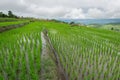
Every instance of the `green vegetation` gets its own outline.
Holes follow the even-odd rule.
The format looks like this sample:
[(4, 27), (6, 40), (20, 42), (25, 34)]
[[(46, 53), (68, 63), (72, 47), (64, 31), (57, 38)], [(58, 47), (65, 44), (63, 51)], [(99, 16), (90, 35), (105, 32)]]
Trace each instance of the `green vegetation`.
[[(18, 79), (21, 80), (39, 80), (41, 75), (41, 51), (42, 53), (41, 46), (42, 48), (41, 39), (41, 32), (43, 28), (48, 30), (48, 37), (49, 37), (54, 48), (60, 60), (60, 62), (69, 79), (70, 80), (81, 80), (79, 79), (86, 80), (118, 80), (120, 75), (119, 73), (120, 71), (120, 63), (119, 65), (120, 59), (120, 33), (118, 32), (101, 29), (88, 27), (74, 25), (76, 26), (72, 27), (71, 26), (71, 25), (64, 23), (60, 22), (41, 20), (43, 21), (38, 21), (32, 22), (29, 24), (23, 27), (11, 30), (1, 33), (0, 34), (0, 79), (7, 80), (5, 79), (14, 80)], [(50, 62), (49, 60), (44, 64), (48, 66), (49, 66)], [(49, 75), (47, 73), (47, 75), (47, 80)], [(51, 54), (51, 52), (48, 52), (48, 54)], [(50, 55), (51, 59), (50, 60), (51, 60), (53, 55), (52, 56)], [(46, 66), (44, 67), (47, 68)]]
[[(119, 79), (120, 73), (119, 75), (120, 68), (117, 66), (120, 66), (119, 62), (120, 60), (119, 55), (120, 39), (119, 35), (115, 36), (118, 37), (114, 39), (116, 39), (116, 41), (111, 39), (113, 37), (108, 38), (104, 38), (105, 33), (103, 32), (100, 36), (96, 31), (96, 34), (93, 34), (93, 31), (88, 30), (90, 29), (81, 28), (80, 29), (76, 29), (72, 30), (67, 29), (67, 33), (63, 35), (64, 34), (57, 32), (59, 33), (53, 34), (55, 33), (50, 32), (50, 36), (52, 43), (58, 54), (60, 58), (60, 60), (63, 66), (65, 71), (66, 71), (68, 76), (70, 80), (81, 80), (79, 79), (86, 80), (93, 80), (91, 79), (100, 80), (108, 79), (111, 80), (115, 80)], [(109, 35), (105, 36), (108, 37), (109, 37)], [(70, 33), (73, 32), (74, 34)]]
[(110, 24), (100, 25), (94, 24), (96, 25), (88, 25), (91, 27), (102, 29), (111, 30), (116, 31), (120, 31), (120, 24)]
[(6, 14), (2, 12), (0, 12), (0, 17), (6, 18), (4, 17), (13, 18), (19, 18), (17, 16), (12, 13), (12, 11), (8, 11), (8, 14)]
[(19, 19), (15, 18), (0, 18), (0, 23), (6, 22), (10, 22), (21, 21), (29, 20), (31, 19), (23, 18), (17, 18)]
[(41, 38), (40, 36), (42, 28), (39, 26), (35, 26), (38, 25), (38, 22), (33, 22), (35, 23), (32, 23), (23, 27), (8, 31), (0, 34), (0, 64), (1, 62), (0, 69), (0, 74), (1, 79), (6, 80), (6, 79), (13, 80), (18, 80), (16, 79), (23, 80), (30, 80), (30, 79), (34, 80), (38, 80), (40, 78), (41, 60), (40, 61), (41, 57)]
[(0, 27), (13, 25), (19, 24), (27, 22), (29, 22), (29, 20), (20, 20), (22, 21), (18, 20), (20, 21), (7, 22), (2, 22), (0, 23)]
[[(12, 21), (18, 21), (19, 19), (16, 19), (16, 18), (0, 18), (0, 24), (1, 22), (8, 22), (9, 21), (9, 22), (12, 22)], [(21, 19), (20, 19), (21, 20)]]

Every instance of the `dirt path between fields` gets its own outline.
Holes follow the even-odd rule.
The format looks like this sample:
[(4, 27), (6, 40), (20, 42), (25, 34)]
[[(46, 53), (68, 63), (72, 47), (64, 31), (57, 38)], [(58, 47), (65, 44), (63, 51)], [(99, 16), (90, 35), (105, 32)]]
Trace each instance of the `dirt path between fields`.
[(51, 53), (48, 47), (48, 44), (45, 38), (45, 36), (43, 32), (41, 32), (42, 48), (41, 61), (41, 76), (40, 80), (58, 80), (56, 69), (55, 63), (53, 61), (50, 55), (49, 54)]
[[(56, 76), (56, 79), (48, 79), (51, 80), (69, 80), (68, 77), (68, 76), (64, 70), (61, 64), (58, 56), (53, 46), (52, 45), (47, 33), (47, 30), (45, 30), (41, 33), (42, 43), (43, 47), (42, 48), (42, 53), (41, 57), (43, 57), (41, 59), (42, 63), (42, 67), (41, 71), (44, 76), (44, 71), (45, 73), (44, 69), (45, 71), (44, 67), (45, 68), (44, 64), (47, 63), (45, 61), (47, 57), (48, 61), (52, 60), (52, 64), (55, 64), (53, 65), (52, 66), (53, 67), (54, 65), (54, 70), (52, 70), (56, 72), (52, 73)], [(40, 80), (47, 80), (42, 77), (42, 79)], [(49, 68), (48, 66), (50, 66), (50, 65), (45, 66)], [(42, 37), (43, 35), (44, 39)], [(44, 47), (47, 46), (46, 48)], [(52, 71), (51, 69), (50, 72)]]

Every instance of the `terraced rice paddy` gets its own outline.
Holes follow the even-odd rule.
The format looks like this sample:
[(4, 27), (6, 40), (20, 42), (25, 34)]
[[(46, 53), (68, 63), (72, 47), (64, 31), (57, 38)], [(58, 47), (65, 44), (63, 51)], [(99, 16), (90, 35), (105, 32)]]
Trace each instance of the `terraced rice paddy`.
[(41, 29), (43, 28), (35, 26), (38, 29), (34, 29), (33, 25), (35, 25), (38, 23), (32, 23), (30, 24), (25, 26), (21, 28), (16, 29), (5, 32), (0, 34), (0, 45), (1, 43), (0, 50), (0, 79), (7, 80), (17, 80), (15, 79), (22, 80), (38, 80), (40, 77), (41, 61)]
[[(88, 30), (84, 28), (78, 28), (80, 29), (76, 29), (69, 31), (65, 31), (69, 33), (66, 33), (66, 35), (62, 35), (64, 34), (58, 32), (58, 33), (55, 34), (50, 32), (49, 36), (54, 47), (56, 51), (57, 52), (60, 59), (62, 65), (65, 71), (66, 72), (69, 79), (70, 80), (107, 80), (118, 80), (120, 76), (119, 71), (120, 73), (120, 65), (119, 63), (120, 59), (119, 51), (120, 43), (120, 39), (119, 35), (114, 33), (117, 37), (116, 39), (114, 35), (114, 42), (112, 39), (113, 36), (105, 35), (104, 31), (103, 33), (96, 32), (96, 34), (93, 33), (93, 30), (95, 29), (88, 29)], [(107, 37), (102, 37), (105, 36)], [(72, 34), (73, 33), (75, 34)], [(108, 37), (110, 38), (107, 38)]]
[[(61, 67), (65, 75), (63, 75), (65, 80), (119, 80), (120, 78), (120, 63), (119, 65), (120, 59), (120, 34), (119, 32), (111, 31), (85, 27), (77, 26), (72, 27), (68, 24), (58, 22), (50, 21), (35, 21), (37, 22), (32, 22), (29, 24), (23, 27), (7, 31), (0, 34), (0, 79), (3, 80), (33, 80), (41, 80), (41, 74), (42, 76), (41, 69), (42, 67), (48, 68), (46, 72), (46, 80), (55, 80), (49, 76), (52, 71), (52, 68), (50, 68), (51, 64), (50, 62), (42, 61), (42, 63), (41, 63), (41, 59), (43, 59), (41, 56), (42, 52), (41, 31), (44, 31), (44, 29), (48, 31), (48, 35), (46, 32), (45, 34), (47, 38), (49, 38), (50, 41), (53, 48), (57, 54), (58, 58), (60, 62), (59, 66), (55, 65), (57, 71), (59, 68), (57, 67)], [(48, 61), (52, 59), (54, 63), (58, 61), (55, 61), (55, 57), (56, 57), (51, 50), (50, 45), (48, 42), (47, 44), (50, 50), (47, 52), (48, 56), (49, 56)], [(60, 79), (63, 80), (59, 74), (58, 75)], [(45, 65), (41, 67), (41, 64), (46, 64)], [(51, 74), (56, 75), (56, 72)]]
[(8, 22), (0, 22), (0, 27), (12, 25), (24, 23), (29, 21), (22, 20), (24, 21), (20, 21)]

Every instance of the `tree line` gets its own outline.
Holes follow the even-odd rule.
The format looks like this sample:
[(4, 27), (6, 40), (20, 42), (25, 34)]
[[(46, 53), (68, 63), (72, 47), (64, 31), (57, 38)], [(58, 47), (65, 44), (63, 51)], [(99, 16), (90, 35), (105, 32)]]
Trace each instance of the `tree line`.
[(14, 14), (13, 13), (12, 11), (8, 11), (8, 14), (6, 14), (2, 12), (0, 12), (0, 17), (5, 18), (17, 18), (19, 17)]

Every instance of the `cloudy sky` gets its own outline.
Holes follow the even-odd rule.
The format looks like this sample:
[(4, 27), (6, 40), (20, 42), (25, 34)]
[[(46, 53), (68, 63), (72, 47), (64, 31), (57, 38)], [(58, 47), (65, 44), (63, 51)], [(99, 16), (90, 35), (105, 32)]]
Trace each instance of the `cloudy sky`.
[(0, 11), (2, 11), (6, 13), (9, 10), (13, 11), (16, 14), (22, 16), (28, 16), (42, 18), (64, 18), (77, 19), (81, 18), (79, 19), (91, 19), (95, 18), (99, 19), (104, 18), (120, 18), (120, 0), (1, 0), (0, 3)]

